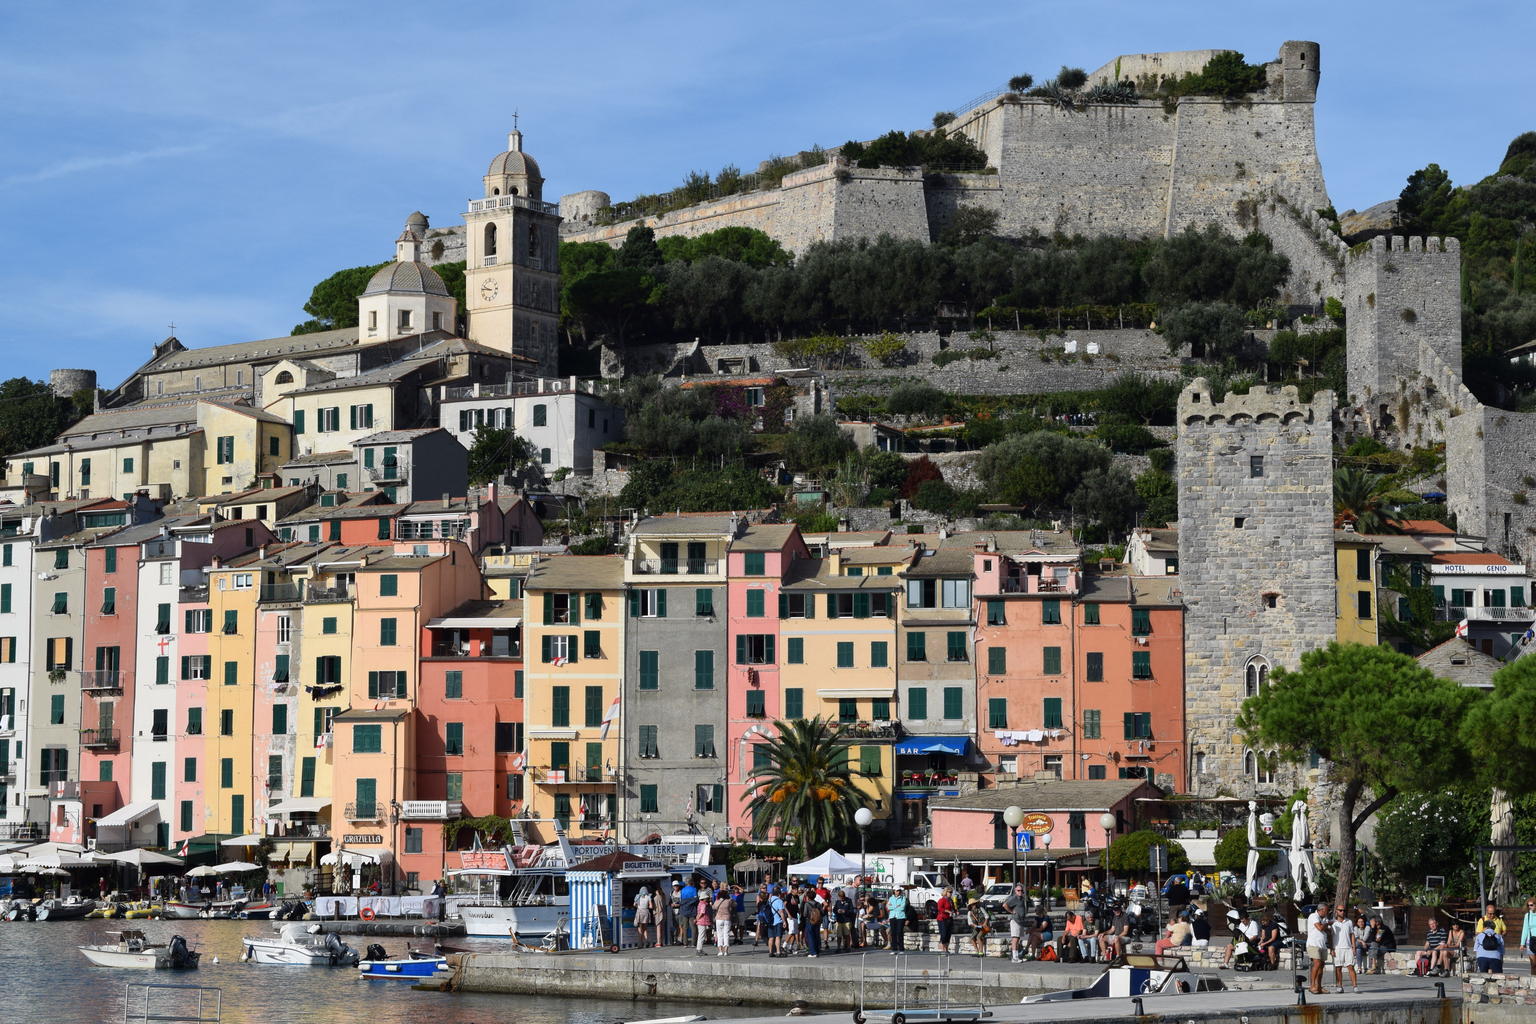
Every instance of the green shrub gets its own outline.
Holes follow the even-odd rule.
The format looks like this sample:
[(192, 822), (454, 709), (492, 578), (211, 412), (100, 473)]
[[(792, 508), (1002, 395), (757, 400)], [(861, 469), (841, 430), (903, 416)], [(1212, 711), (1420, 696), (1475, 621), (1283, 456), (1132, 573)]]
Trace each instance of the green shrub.
[(1104, 441), (1114, 452), (1130, 454), (1142, 454), (1154, 449), (1163, 447), (1163, 443), (1157, 437), (1144, 427), (1128, 424), (1108, 424), (1097, 427), (1093, 434)]
[[(1120, 836), (1112, 841), (1107, 851), (1110, 871), (1119, 877), (1148, 875), (1149, 851), (1155, 845), (1167, 846), (1170, 873), (1187, 872), (1190, 866), (1190, 860), (1182, 845), (1176, 840), (1165, 838), (1150, 830), (1140, 830)], [(1103, 853), (1099, 862), (1103, 863)]]
[(885, 400), (885, 408), (889, 413), (899, 415), (938, 415), (944, 412), (948, 403), (948, 398), (945, 392), (927, 383), (914, 382), (901, 384), (892, 390)]
[[(1235, 828), (1226, 832), (1219, 838), (1214, 851), (1215, 866), (1220, 870), (1246, 876), (1247, 867), (1248, 845), (1246, 828)], [(1258, 866), (1261, 871), (1273, 865), (1277, 859), (1277, 854), (1272, 851), (1264, 851), (1259, 854)], [(1260, 846), (1269, 837), (1261, 837)]]
[(938, 367), (943, 367), (953, 363), (967, 358), (967, 352), (960, 350), (950, 349), (935, 353), (932, 357), (933, 364)]

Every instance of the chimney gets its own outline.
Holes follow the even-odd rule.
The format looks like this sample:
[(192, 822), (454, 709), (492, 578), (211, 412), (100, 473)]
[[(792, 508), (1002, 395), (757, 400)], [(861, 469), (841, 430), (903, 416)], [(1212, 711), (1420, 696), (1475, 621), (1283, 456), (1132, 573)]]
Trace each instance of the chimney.
[(219, 555), (214, 555), (211, 559), (210, 564), (210, 568), (217, 569), (221, 567), (222, 561)]

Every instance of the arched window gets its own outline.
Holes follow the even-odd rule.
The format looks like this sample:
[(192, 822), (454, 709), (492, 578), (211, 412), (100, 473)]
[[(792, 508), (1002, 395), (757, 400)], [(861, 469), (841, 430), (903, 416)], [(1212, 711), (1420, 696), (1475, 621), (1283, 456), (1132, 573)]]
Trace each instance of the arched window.
[(1246, 750), (1243, 757), (1243, 770), (1244, 776), (1251, 779), (1256, 776), (1257, 766), (1257, 760), (1255, 754), (1252, 750)]
[(497, 229), (495, 223), (490, 223), (485, 226), (484, 235), (484, 255), (489, 256), (493, 256), (497, 254)]
[(1256, 773), (1253, 781), (1260, 785), (1271, 785), (1275, 783), (1277, 770), (1278, 756), (1276, 751), (1260, 752), (1257, 758)]
[(1245, 677), (1245, 697), (1251, 697), (1256, 696), (1267, 687), (1267, 682), (1270, 666), (1266, 659), (1256, 656), (1247, 663)]
[(508, 193), (510, 195), (515, 196), (519, 194), (519, 189), (514, 186), (509, 188)]
[(498, 186), (497, 188), (493, 188), (493, 196), (498, 196), (502, 193)]
[(294, 383), (294, 375), (289, 371), (283, 369), (274, 379), (274, 385)]

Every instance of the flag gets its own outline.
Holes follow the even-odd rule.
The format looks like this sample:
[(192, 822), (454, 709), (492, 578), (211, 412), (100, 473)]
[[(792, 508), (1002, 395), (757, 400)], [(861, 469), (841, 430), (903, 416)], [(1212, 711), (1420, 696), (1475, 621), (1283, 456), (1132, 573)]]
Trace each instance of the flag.
[(517, 753), (512, 760), (512, 767), (515, 772), (522, 772), (526, 764), (526, 756), (522, 753)]
[(1465, 638), (1469, 636), (1469, 619), (1465, 618), (1456, 625), (1455, 636)]
[(583, 796), (579, 805), (579, 814), (581, 818), (586, 819), (589, 815), (589, 807), (585, 796)]
[(566, 665), (568, 662), (568, 657), (561, 655), (553, 658), (551, 662), (552, 665), (557, 667)]
[(604, 717), (600, 734), (600, 738), (606, 740), (611, 726), (619, 717), (620, 709), (621, 697), (616, 695), (610, 705)]
[(177, 853), (177, 856), (184, 858), (189, 857), (190, 847), (190, 839), (184, 841)]

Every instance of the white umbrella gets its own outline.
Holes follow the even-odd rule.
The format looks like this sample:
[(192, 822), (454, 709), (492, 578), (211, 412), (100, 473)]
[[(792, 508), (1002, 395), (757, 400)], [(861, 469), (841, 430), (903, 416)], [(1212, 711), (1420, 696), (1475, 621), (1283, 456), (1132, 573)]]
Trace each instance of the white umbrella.
[(1307, 802), (1298, 798), (1292, 805), (1291, 842), (1289, 858), (1291, 866), (1295, 897), (1300, 900), (1303, 890), (1310, 894), (1315, 882), (1315, 872), (1310, 849), (1310, 832)]
[(130, 849), (122, 851), (99, 855), (104, 859), (132, 865), (140, 869), (153, 865), (169, 865), (178, 866), (183, 863), (181, 858), (143, 849)]
[(185, 873), (187, 877), (210, 877), (220, 875), (220, 868), (212, 865), (199, 865), (189, 870)]
[(33, 869), (35, 873), (41, 876), (52, 877), (70, 877), (69, 871), (63, 868), (51, 867)]
[(1256, 881), (1259, 868), (1259, 859), (1258, 840), (1259, 830), (1257, 804), (1255, 800), (1248, 803), (1249, 813), (1247, 828), (1248, 850), (1246, 864), (1247, 871), (1246, 886), (1246, 892), (1250, 894), (1256, 893)]
[(234, 837), (221, 841), (219, 845), (226, 847), (254, 847), (259, 846), (262, 841), (263, 837), (256, 834), (247, 834)]
[(96, 862), (92, 856), (62, 852), (47, 852), (40, 855), (29, 854), (18, 866), (23, 870), (79, 868), (93, 866)]
[(246, 861), (233, 861), (217, 865), (215, 866), (218, 873), (226, 874), (239, 873), (248, 871), (261, 870), (261, 865)]
[(858, 874), (860, 869), (859, 863), (845, 857), (836, 851), (830, 849), (803, 863), (792, 865), (787, 869), (790, 874), (809, 876), (842, 875)]

